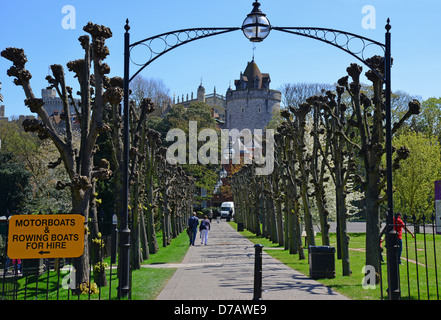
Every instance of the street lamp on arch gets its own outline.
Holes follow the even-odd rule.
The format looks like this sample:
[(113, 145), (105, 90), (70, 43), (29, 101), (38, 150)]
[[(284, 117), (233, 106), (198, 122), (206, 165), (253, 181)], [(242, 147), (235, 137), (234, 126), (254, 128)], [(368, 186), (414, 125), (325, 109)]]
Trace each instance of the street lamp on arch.
[(270, 23), (266, 16), (260, 9), (260, 3), (256, 0), (253, 4), (253, 9), (250, 14), (248, 14), (242, 25), (242, 30), (245, 36), (252, 42), (260, 42), (264, 40), (270, 33), (271, 27)]

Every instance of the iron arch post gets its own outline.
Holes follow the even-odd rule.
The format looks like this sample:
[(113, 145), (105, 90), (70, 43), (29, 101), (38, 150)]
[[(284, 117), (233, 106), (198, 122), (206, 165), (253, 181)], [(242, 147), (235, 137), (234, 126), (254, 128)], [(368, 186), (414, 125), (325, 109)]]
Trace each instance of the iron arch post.
[(118, 263), (119, 263), (119, 281), (118, 294), (120, 298), (125, 298), (131, 293), (130, 278), (130, 232), (128, 221), (129, 178), (129, 147), (130, 143), (129, 128), (129, 102), (128, 98), (129, 94), (129, 75), (130, 53), (129, 49), (130, 37), (128, 19), (127, 19), (125, 27), (124, 42), (124, 78), (123, 89), (124, 93), (123, 108), (124, 117), (123, 122), (124, 125), (123, 130), (123, 160), (124, 164), (123, 181), (122, 209), (120, 221), (121, 221), (120, 232), (120, 255)]
[(391, 44), (390, 21), (388, 18), (386, 27), (385, 44), (386, 42), (385, 63), (385, 107), (386, 129), (386, 158), (387, 166), (386, 170), (387, 178), (387, 197), (388, 209), (386, 223), (387, 227), (386, 232), (387, 264), (388, 286), (388, 296), (390, 300), (397, 300), (401, 299), (400, 279), (398, 255), (397, 234), (394, 227), (393, 187), (392, 162), (392, 135), (391, 112), (391, 69), (392, 65), (391, 50)]

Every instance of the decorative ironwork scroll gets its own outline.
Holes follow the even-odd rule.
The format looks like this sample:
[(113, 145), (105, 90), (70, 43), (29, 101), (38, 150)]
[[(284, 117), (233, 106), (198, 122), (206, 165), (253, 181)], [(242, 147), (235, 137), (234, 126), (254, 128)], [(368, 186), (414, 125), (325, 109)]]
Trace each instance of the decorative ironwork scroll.
[(281, 31), (287, 33), (294, 34), (315, 39), (326, 43), (336, 47), (348, 53), (356, 58), (371, 69), (377, 76), (385, 81), (384, 76), (379, 74), (377, 70), (366, 61), (370, 57), (365, 57), (365, 53), (369, 47), (374, 46), (382, 50), (381, 56), (384, 56), (386, 48), (385, 44), (381, 43), (359, 35), (338, 30), (322, 28), (292, 27), (271, 27), (271, 29)]
[(137, 46), (141, 45), (147, 47), (147, 61), (144, 63), (138, 63), (132, 60), (131, 61), (136, 65), (142, 67), (130, 78), (129, 82), (141, 72), (144, 68), (161, 56), (170, 51), (178, 47), (193, 41), (200, 39), (222, 34), (238, 30), (242, 28), (236, 27), (234, 28), (196, 28), (177, 30), (161, 34), (130, 44), (130, 50)]

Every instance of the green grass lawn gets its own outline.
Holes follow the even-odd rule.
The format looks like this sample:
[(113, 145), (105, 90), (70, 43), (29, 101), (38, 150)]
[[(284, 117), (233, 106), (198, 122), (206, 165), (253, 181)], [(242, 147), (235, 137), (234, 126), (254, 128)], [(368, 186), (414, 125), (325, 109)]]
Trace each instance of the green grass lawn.
[[(429, 300), (439, 299), (438, 293), (437, 289), (441, 284), (437, 283), (437, 274), (435, 268), (435, 257), (439, 265), (441, 258), (441, 235), (435, 235), (435, 240), (438, 244), (435, 252), (433, 248), (433, 235), (427, 235), (425, 240), (423, 234), (417, 234), (416, 240), (408, 236), (407, 241), (407, 247), (405, 237), (403, 234), (403, 243), (402, 264), (400, 267), (400, 273), (401, 293), (402, 299), (416, 299)], [(342, 276), (342, 261), (336, 259), (335, 267), (336, 277), (332, 279), (318, 279), (319, 282), (352, 299), (357, 300), (377, 300), (381, 299), (381, 286), (377, 285), (375, 289), (372, 288), (366, 289), (362, 285), (364, 274), (362, 271), (365, 264), (365, 234), (361, 233), (350, 234), (350, 265), (352, 272), (352, 276)], [(287, 250), (283, 250), (279, 245), (245, 230), (242, 234), (254, 243), (263, 245), (265, 252), (290, 267), (308, 276), (309, 274), (308, 254), (306, 248), (305, 251), (306, 260), (299, 260), (298, 254), (293, 255)], [(387, 299), (387, 268), (385, 263), (382, 264), (383, 284), (383, 298)], [(335, 234), (331, 234), (331, 246), (335, 247), (336, 243)], [(316, 245), (321, 245), (321, 238), (319, 233), (316, 238)], [(236, 229), (236, 223), (229, 222)], [(415, 255), (415, 240), (417, 249), (417, 255)], [(426, 242), (426, 251), (422, 250)], [(409, 260), (406, 260), (407, 255), (409, 256)]]
[[(154, 300), (177, 269), (171, 268), (141, 268), (143, 269), (133, 271), (132, 276), (132, 300)], [(162, 246), (156, 254), (150, 255), (150, 259), (144, 261), (144, 264), (181, 263), (189, 247), (189, 241), (187, 233), (183, 231), (177, 238), (172, 240), (171, 244), (164, 248)], [(158, 243), (162, 243), (161, 237), (158, 237)]]

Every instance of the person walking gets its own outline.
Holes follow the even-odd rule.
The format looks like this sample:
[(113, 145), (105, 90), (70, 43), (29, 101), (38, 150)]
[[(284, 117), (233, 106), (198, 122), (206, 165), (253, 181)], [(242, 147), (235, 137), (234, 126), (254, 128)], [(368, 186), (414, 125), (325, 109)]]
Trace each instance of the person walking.
[(12, 260), (13, 268), (13, 273), (16, 274), (21, 274), (21, 259), (14, 259)]
[(406, 232), (408, 232), (412, 237), (413, 238), (415, 237), (413, 233), (408, 229), (401, 218), (401, 213), (397, 212), (395, 215), (394, 220), (394, 229), (397, 233), (398, 241), (398, 251), (399, 249), (398, 258), (399, 264), (401, 264), (401, 256), (403, 247), (402, 238), (402, 229), (404, 228)]
[(203, 244), (207, 245), (208, 237), (211, 225), (209, 220), (207, 216), (205, 216), (203, 221), (201, 223), (200, 228), (201, 240), (201, 244)]
[(190, 217), (188, 223), (188, 227), (190, 231), (189, 235), (190, 239), (190, 245), (193, 245), (194, 247), (194, 243), (196, 238), (197, 231), (197, 228), (199, 224), (199, 220), (196, 215), (196, 211), (195, 213), (194, 211), (192, 217)]

